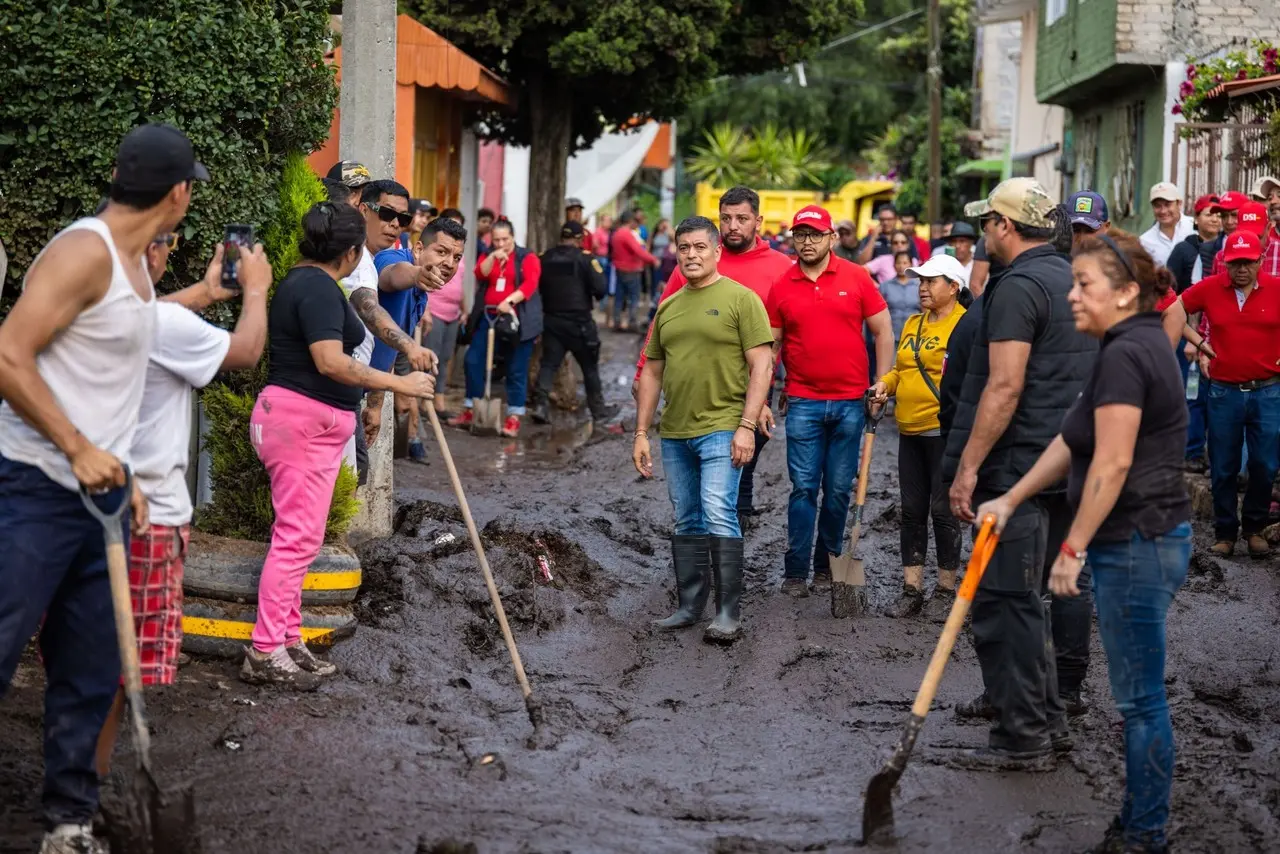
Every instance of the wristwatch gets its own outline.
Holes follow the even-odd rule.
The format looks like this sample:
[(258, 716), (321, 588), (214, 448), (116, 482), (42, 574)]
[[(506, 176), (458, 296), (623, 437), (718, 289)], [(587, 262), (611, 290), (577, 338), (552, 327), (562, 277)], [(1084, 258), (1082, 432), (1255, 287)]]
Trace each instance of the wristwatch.
[(1061, 554), (1078, 561), (1082, 563), (1087, 559), (1087, 551), (1077, 551), (1066, 542), (1064, 541), (1060, 549)]

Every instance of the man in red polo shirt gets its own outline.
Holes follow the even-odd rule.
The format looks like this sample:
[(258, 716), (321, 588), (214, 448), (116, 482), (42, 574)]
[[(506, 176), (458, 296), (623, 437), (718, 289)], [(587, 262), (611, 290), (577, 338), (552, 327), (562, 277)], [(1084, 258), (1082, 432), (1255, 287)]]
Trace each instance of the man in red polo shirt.
[[(1280, 278), (1259, 273), (1262, 246), (1258, 236), (1243, 228), (1228, 237), (1223, 255), (1228, 272), (1207, 277), (1186, 290), (1164, 313), (1164, 325), (1171, 338), (1182, 330), (1188, 313), (1203, 312), (1212, 329), (1213, 357), (1209, 360), (1208, 443), (1215, 522), (1214, 554), (1230, 556), (1238, 533), (1243, 532), (1251, 558), (1264, 558), (1271, 552), (1262, 532), (1268, 520), (1272, 483), (1280, 466), (1280, 298)], [(1247, 446), (1248, 483), (1240, 516), (1236, 515), (1237, 475), (1241, 466), (1243, 446)]]
[[(830, 554), (840, 555), (853, 482), (857, 470), (864, 419), (863, 396), (868, 388), (868, 356), (862, 333), (864, 321), (874, 334), (876, 366), (893, 366), (894, 342), (888, 307), (868, 273), (859, 265), (842, 259), (832, 252), (835, 239), (829, 212), (814, 204), (798, 211), (791, 227), (799, 260), (773, 284), (765, 304), (786, 371), (787, 414), (786, 425), (788, 467), (792, 488), (788, 511), (788, 548), (784, 564), (783, 592), (797, 597), (806, 595), (809, 571), (812, 566), (815, 592), (831, 589)], [(820, 486), (824, 492), (820, 511), (817, 504)], [(819, 538), (814, 548), (815, 516)]]
[[(748, 187), (739, 185), (727, 190), (719, 200), (719, 213), (721, 240), (723, 251), (718, 266), (719, 273), (749, 288), (765, 302), (774, 281), (794, 265), (791, 258), (771, 248), (767, 242), (758, 236), (762, 223), (759, 194)], [(771, 388), (756, 434), (755, 453), (751, 462), (743, 468), (737, 500), (737, 510), (741, 524), (754, 514), (754, 474), (760, 454), (771, 436), (774, 424)], [(678, 292), (687, 282), (678, 268), (670, 277), (660, 299), (660, 303)], [(640, 375), (646, 360), (642, 349), (632, 389), (634, 398), (637, 392)]]

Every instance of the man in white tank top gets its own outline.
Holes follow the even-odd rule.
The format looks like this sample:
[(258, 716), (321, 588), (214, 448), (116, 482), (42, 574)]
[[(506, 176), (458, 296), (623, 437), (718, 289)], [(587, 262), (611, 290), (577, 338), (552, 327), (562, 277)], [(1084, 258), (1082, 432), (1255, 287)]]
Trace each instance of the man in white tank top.
[(173, 231), (188, 211), (192, 180), (208, 180), (208, 171), (195, 160), (189, 140), (174, 127), (150, 125), (133, 129), (120, 144), (107, 207), (99, 217), (82, 218), (54, 237), (28, 270), (23, 291), (0, 330), (0, 534), (0, 692), (7, 688), (27, 642), (38, 629), (47, 686), (43, 811), (48, 831), (41, 854), (106, 851), (90, 832), (100, 793), (93, 751), (119, 685), (120, 669), (102, 528), (81, 503), (79, 489), (113, 492), (99, 500), (105, 510), (131, 499), (135, 530), (146, 528), (146, 505), (136, 488), (131, 498), (121, 492), (139, 415), (156, 316), (154, 289), (141, 258), (155, 235)]

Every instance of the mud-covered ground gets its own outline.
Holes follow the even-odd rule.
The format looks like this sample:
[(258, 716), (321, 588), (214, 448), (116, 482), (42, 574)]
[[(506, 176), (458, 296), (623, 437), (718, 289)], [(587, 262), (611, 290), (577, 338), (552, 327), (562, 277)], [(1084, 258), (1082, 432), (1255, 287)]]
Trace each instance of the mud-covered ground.
[[(358, 604), (360, 630), (331, 653), (342, 673), (314, 694), (301, 696), (243, 686), (230, 662), (196, 661), (149, 701), (161, 777), (195, 779), (206, 851), (229, 852), (713, 852), (849, 851), (859, 847), (862, 790), (896, 739), (936, 639), (937, 625), (879, 617), (834, 621), (824, 599), (788, 599), (776, 593), (785, 545), (785, 439), (768, 445), (758, 473), (757, 502), (765, 514), (747, 536), (746, 637), (730, 649), (703, 645), (699, 631), (662, 635), (648, 626), (675, 605), (667, 542), (671, 514), (662, 477), (643, 483), (630, 467), (628, 439), (615, 436), (584, 444), (585, 431), (567, 422), (515, 442), (450, 434), (528, 672), (550, 722), (536, 747), (508, 657), (440, 460), (431, 448), (429, 465), (398, 463), (398, 534), (362, 548), (366, 578)], [(1168, 679), (1179, 750), (1171, 831), (1179, 852), (1280, 851), (1280, 592), (1275, 563), (1197, 558), (1170, 615)], [(950, 768), (948, 758), (986, 741), (984, 727), (956, 724), (951, 708), (981, 690), (977, 664), (968, 639), (961, 639), (897, 797), (897, 851), (1078, 851), (1095, 842), (1118, 806), (1122, 783), (1121, 724), (1107, 690), (1105, 659), (1095, 637), (1087, 716), (1074, 722), (1077, 749), (1052, 775), (992, 775)], [(0, 851), (34, 851), (38, 838), (40, 678), (31, 660), (0, 707)], [(898, 591), (895, 437), (887, 422), (875, 447), (865, 547), (873, 605), (884, 608)], [(606, 335), (606, 381), (611, 397), (624, 401), (637, 338)], [(539, 553), (549, 557), (554, 584), (539, 584)], [(133, 762), (126, 747), (117, 754), (118, 770)]]

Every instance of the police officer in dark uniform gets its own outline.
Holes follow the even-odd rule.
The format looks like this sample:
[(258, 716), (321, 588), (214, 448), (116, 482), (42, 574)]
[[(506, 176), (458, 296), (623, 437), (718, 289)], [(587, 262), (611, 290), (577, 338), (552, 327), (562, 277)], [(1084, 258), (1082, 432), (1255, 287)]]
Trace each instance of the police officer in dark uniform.
[(562, 225), (560, 244), (541, 255), (542, 271), (539, 283), (544, 313), (543, 349), (531, 414), (536, 423), (549, 423), (549, 392), (566, 353), (572, 353), (582, 370), (589, 408), (594, 421), (603, 422), (617, 414), (619, 407), (605, 403), (598, 367), (600, 344), (596, 325), (592, 316), (593, 300), (601, 300), (607, 293), (607, 284), (600, 261), (583, 249), (584, 228), (581, 222), (569, 220)]

